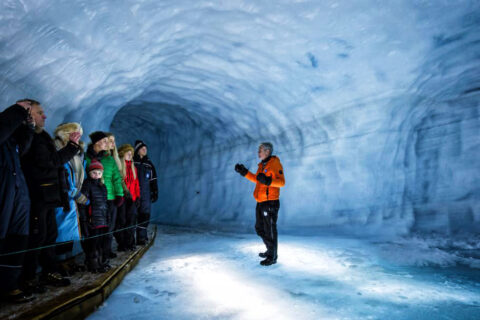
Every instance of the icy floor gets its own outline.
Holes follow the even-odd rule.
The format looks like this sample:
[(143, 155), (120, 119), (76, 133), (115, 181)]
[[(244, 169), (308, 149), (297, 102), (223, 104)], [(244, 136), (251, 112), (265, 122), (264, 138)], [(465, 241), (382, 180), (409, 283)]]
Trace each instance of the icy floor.
[[(90, 319), (390, 319), (480, 319), (480, 271), (476, 257), (461, 258), (458, 250), (445, 251), (440, 248), (432, 248), (419, 239), (397, 242), (381, 242), (329, 237), (304, 237), (280, 235), (279, 262), (271, 267), (260, 267), (258, 253), (264, 249), (258, 237), (252, 234), (242, 235), (188, 230), (168, 227), (160, 227), (155, 244), (106, 302)], [(468, 266), (458, 266), (467, 261)]]

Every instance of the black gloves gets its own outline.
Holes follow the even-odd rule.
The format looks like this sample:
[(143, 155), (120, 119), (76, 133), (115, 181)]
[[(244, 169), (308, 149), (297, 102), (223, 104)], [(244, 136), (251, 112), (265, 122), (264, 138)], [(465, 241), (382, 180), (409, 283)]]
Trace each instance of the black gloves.
[[(256, 178), (259, 183), (269, 186), (272, 182), (272, 178), (268, 176), (267, 176), (263, 173), (259, 173)], [(242, 164), (236, 164), (235, 167), (235, 171), (244, 176), (248, 173), (248, 169)]]
[(242, 175), (243, 176), (244, 176), (248, 173), (248, 169), (246, 168), (245, 167), (243, 164), (238, 164), (238, 162), (235, 166), (235, 171)]
[(261, 183), (262, 184), (269, 186), (271, 184), (272, 180), (272, 178), (268, 176), (267, 176), (263, 173), (261, 173), (257, 175), (257, 181)]

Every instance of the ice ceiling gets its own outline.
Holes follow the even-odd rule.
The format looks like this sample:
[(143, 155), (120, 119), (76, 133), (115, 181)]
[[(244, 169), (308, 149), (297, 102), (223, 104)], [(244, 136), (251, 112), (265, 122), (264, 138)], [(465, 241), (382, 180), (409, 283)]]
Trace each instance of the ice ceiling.
[(285, 230), (295, 231), (320, 228), (360, 233), (407, 233), (412, 231), (449, 233), (480, 232), (480, 119), (480, 1), (240, 1), (148, 1), (101, 1), (2, 0), (0, 4), (0, 98), (3, 108), (26, 96), (40, 100), (46, 109), (48, 130), (65, 121), (80, 121), (86, 133), (98, 129), (114, 131), (120, 143), (142, 138), (149, 146), (150, 155), (157, 165), (160, 177), (160, 199), (155, 208), (155, 218), (164, 223), (244, 230), (251, 230), (254, 217), (253, 185), (233, 172), (235, 162), (243, 162), (255, 172), (257, 144), (265, 140), (272, 141), (285, 169), (287, 184), (282, 190), (279, 226)]

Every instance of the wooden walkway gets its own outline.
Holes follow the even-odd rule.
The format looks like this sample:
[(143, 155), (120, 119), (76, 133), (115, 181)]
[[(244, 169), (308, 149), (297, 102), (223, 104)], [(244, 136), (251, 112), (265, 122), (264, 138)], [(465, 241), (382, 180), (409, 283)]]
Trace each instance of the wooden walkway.
[(112, 269), (103, 274), (93, 274), (89, 272), (79, 272), (73, 275), (70, 279), (72, 283), (70, 286), (62, 288), (47, 287), (49, 290), (45, 293), (40, 295), (36, 295), (36, 299), (29, 303), (16, 305), (8, 304), (0, 304), (0, 319), (17, 320), (64, 319), (72, 320), (77, 319), (84, 319), (104, 302), (113, 291), (121, 282), (128, 272), (133, 269), (143, 255), (150, 247), (154, 242), (156, 235), (156, 226), (152, 226), (149, 230), (149, 243), (141, 247), (137, 247), (137, 251), (121, 252), (116, 253), (118, 256), (110, 261)]

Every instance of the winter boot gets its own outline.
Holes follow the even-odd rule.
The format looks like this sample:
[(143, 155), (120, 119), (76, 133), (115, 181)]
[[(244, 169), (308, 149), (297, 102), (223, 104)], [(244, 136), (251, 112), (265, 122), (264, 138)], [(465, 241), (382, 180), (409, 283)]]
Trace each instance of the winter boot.
[(1, 300), (9, 303), (13, 303), (17, 304), (30, 302), (36, 298), (33, 295), (20, 290), (21, 289), (17, 289), (9, 292), (1, 296)]
[(25, 281), (22, 286), (23, 292), (24, 292), (28, 295), (33, 294), (42, 294), (46, 292), (47, 292), (47, 288), (43, 285), (39, 283), (36, 279), (32, 279), (34, 280)]
[(50, 272), (41, 276), (41, 280), (46, 283), (44, 284), (51, 285), (57, 287), (63, 287), (68, 286), (72, 283), (69, 279), (64, 277), (58, 273), (54, 272)]
[(276, 257), (275, 259), (268, 257), (267, 258), (261, 261), (260, 264), (263, 266), (269, 266), (275, 264), (277, 261)]

